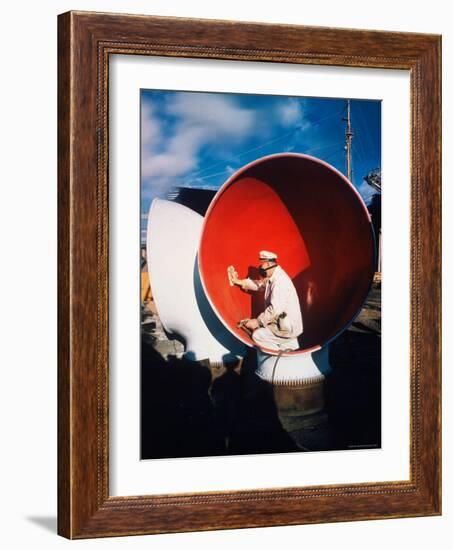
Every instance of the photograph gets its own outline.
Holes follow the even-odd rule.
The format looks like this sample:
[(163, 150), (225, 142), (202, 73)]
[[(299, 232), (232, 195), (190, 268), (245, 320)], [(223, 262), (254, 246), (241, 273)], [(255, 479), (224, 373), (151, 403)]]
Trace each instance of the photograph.
[(282, 453), (381, 449), (381, 442), (381, 292), (382, 279), (381, 194), (381, 100), (345, 97), (336, 98), (146, 89), (140, 89), (140, 241), (139, 271), (141, 294), (140, 460)]

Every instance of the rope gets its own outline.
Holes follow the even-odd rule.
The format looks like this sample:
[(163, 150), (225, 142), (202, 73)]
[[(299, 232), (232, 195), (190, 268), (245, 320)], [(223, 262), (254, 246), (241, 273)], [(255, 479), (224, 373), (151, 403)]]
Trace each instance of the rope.
[(280, 350), (278, 354), (272, 371), (271, 382), (271, 383), (274, 388), (274, 378), (276, 367), (281, 357), (284, 352), (284, 350)]
[[(229, 156), (227, 160), (223, 160), (215, 163), (209, 166), (199, 170), (191, 174), (191, 177), (195, 177), (198, 179), (203, 180), (216, 175), (221, 175), (229, 170), (224, 170), (215, 174), (207, 175), (199, 177), (202, 174), (218, 166), (223, 165), (227, 162), (231, 162), (245, 155), (263, 148), (278, 141), (279, 141), (304, 128), (305, 123), (299, 124), (298, 125), (286, 132), (259, 145), (234, 155)], [(320, 118), (310, 123), (312, 126), (319, 125), (319, 123), (342, 114), (344, 107), (340, 110)], [(185, 176), (181, 176), (177, 179), (183, 179)], [(317, 149), (316, 147), (308, 150), (308, 151)]]

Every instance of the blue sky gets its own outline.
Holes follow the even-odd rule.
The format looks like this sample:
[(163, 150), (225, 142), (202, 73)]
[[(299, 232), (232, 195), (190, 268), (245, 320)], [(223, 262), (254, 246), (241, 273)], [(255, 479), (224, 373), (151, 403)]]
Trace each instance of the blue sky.
[[(215, 189), (219, 188), (233, 172), (249, 162), (266, 155), (288, 151), (310, 154), (329, 163), (342, 172), (346, 173), (345, 152), (345, 123), (342, 119), (346, 114), (346, 99), (334, 99), (281, 96), (141, 90), (141, 131), (142, 155), (141, 159), (142, 219), (145, 220), (151, 200), (155, 197), (164, 197), (171, 187), (180, 186)], [(370, 170), (381, 167), (381, 105), (379, 101), (351, 100), (351, 120), (354, 133), (352, 153), (353, 183), (368, 204), (375, 191), (362, 179)]]

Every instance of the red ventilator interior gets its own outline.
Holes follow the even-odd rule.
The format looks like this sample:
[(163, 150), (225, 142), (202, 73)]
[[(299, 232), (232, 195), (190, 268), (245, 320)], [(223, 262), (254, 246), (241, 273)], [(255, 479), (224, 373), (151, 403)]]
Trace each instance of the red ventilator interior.
[(300, 349), (292, 353), (303, 353), (325, 344), (347, 327), (361, 308), (368, 293), (375, 269), (374, 234), (368, 210), (352, 184), (336, 169), (320, 160), (306, 155), (288, 153), (264, 157), (240, 169), (222, 186), (212, 201), (206, 214), (199, 249), (199, 267), (203, 285), (210, 303), (225, 326), (243, 342), (253, 346), (253, 341), (237, 324), (240, 319), (256, 317), (263, 309), (263, 292), (243, 292), (238, 286), (230, 287), (227, 275), (227, 267), (233, 265), (241, 278), (250, 277), (258, 280), (259, 250), (274, 251), (278, 256), (278, 262), (291, 278), (297, 290), (301, 307), (304, 331), (299, 338)]

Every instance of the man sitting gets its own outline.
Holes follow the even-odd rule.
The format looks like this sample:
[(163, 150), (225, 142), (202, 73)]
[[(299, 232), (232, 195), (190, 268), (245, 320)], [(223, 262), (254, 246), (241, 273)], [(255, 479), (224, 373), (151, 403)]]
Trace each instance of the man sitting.
[(260, 347), (276, 351), (289, 350), (296, 350), (299, 346), (297, 338), (303, 331), (302, 317), (298, 295), (292, 280), (277, 262), (277, 254), (264, 250), (259, 253), (260, 266), (259, 270), (263, 278), (258, 280), (248, 278), (240, 280), (233, 266), (228, 267), (230, 284), (239, 286), (245, 291), (256, 291), (265, 290), (265, 310), (255, 319), (245, 319), (240, 322), (240, 326), (250, 331), (253, 341)]

